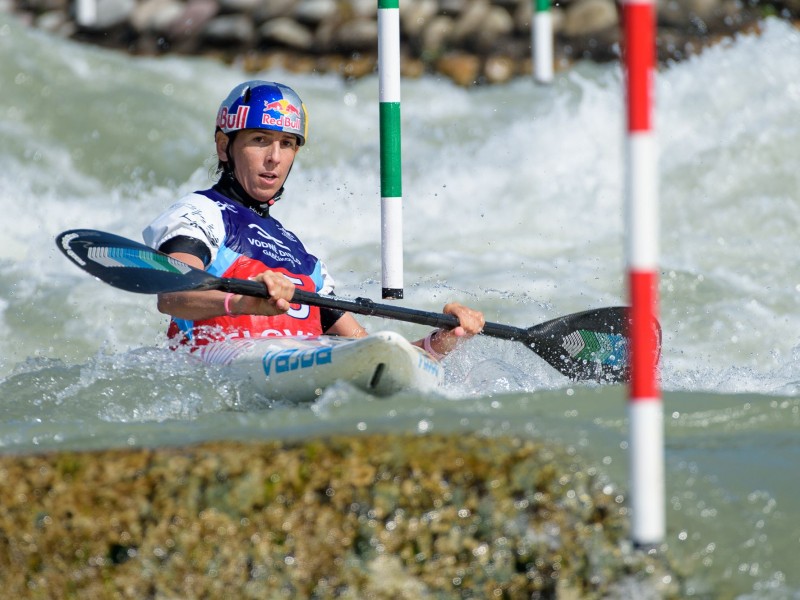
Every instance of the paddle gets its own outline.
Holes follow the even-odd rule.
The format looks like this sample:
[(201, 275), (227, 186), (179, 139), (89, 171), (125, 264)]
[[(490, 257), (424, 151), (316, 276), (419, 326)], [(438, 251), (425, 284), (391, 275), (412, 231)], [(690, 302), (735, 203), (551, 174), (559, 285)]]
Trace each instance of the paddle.
[[(58, 246), (65, 255), (82, 269), (111, 286), (131, 292), (153, 294), (181, 291), (218, 290), (251, 296), (266, 297), (266, 291), (262, 283), (239, 279), (221, 278), (190, 266), (140, 243), (112, 234), (94, 230), (79, 229), (62, 232), (56, 239)], [(610, 382), (626, 382), (629, 372), (627, 327), (628, 323), (628, 307), (610, 307), (584, 311), (554, 319), (527, 329), (487, 322), (482, 333), (488, 336), (523, 343), (560, 372), (575, 380), (592, 380)], [(375, 303), (365, 298), (347, 300), (325, 296), (297, 289), (292, 300), (297, 303), (348, 311), (356, 314), (377, 316), (440, 328), (450, 329), (458, 325), (457, 317), (450, 315)], [(660, 327), (654, 324), (660, 343)]]

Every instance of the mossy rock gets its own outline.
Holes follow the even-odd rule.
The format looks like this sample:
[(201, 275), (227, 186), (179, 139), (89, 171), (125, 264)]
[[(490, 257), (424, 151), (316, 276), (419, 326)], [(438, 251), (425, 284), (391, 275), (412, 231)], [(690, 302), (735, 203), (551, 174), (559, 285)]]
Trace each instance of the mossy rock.
[(627, 514), (619, 492), (599, 483), (574, 455), (535, 441), (462, 435), (378, 435), (322, 438), (295, 442), (232, 443), (218, 442), (183, 448), (117, 450), (0, 457), (0, 583), (9, 598), (279, 598), (597, 598), (614, 596), (619, 589), (641, 589), (659, 597), (680, 597), (680, 581), (662, 556), (634, 552), (628, 543)]

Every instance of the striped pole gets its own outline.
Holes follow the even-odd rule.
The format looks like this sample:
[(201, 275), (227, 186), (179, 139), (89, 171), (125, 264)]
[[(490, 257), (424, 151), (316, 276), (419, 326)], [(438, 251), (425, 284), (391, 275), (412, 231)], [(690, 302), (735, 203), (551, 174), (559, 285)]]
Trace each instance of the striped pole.
[(629, 388), (630, 458), (632, 537), (635, 545), (645, 547), (662, 543), (665, 533), (663, 410), (657, 378), (657, 333), (652, 324), (658, 313), (658, 198), (657, 150), (653, 128), (653, 99), (655, 79), (655, 0), (623, 0), (624, 55), (626, 78), (627, 116), (626, 173), (627, 244), (631, 314), (631, 376)]
[(553, 81), (553, 27), (550, 0), (531, 0), (533, 7), (533, 21), (531, 46), (533, 53), (533, 70), (534, 78), (537, 83), (548, 84)]
[(399, 0), (378, 0), (378, 57), (379, 79), (380, 148), (382, 268), (382, 298), (387, 299), (403, 299), (403, 251), (402, 206), (401, 139), (400, 108), (400, 37)]
[(79, 25), (83, 27), (89, 27), (93, 26), (97, 23), (98, 11), (98, 0), (76, 0), (76, 20)]

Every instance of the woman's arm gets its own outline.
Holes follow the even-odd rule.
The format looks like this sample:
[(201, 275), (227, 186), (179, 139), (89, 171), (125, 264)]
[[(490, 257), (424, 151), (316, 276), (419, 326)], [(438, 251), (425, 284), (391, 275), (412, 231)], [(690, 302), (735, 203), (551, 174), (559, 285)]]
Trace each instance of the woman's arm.
[[(174, 292), (158, 294), (158, 311), (180, 319), (199, 320), (226, 315), (250, 314), (272, 316), (288, 312), (295, 288), (294, 284), (279, 272), (265, 271), (255, 277), (254, 280), (263, 282), (270, 298), (258, 298), (236, 294), (229, 294), (218, 290)], [(204, 266), (201, 259), (191, 254), (178, 252), (169, 255), (193, 267), (203, 270)]]
[[(435, 330), (425, 338), (418, 340), (413, 344), (428, 351), (434, 358), (441, 358), (453, 350), (463, 341), (479, 333), (483, 328), (485, 321), (482, 313), (457, 303), (448, 303), (444, 308), (443, 313), (455, 315), (459, 320), (459, 326), (450, 330)], [(369, 334), (356, 320), (351, 313), (345, 313), (324, 333), (332, 335), (360, 338)]]
[(483, 313), (465, 306), (458, 303), (447, 303), (442, 312), (456, 316), (459, 320), (459, 326), (449, 330), (439, 329), (432, 332), (422, 339), (413, 344), (424, 349), (435, 358), (440, 359), (457, 348), (462, 342), (480, 333), (484, 327), (485, 321)]

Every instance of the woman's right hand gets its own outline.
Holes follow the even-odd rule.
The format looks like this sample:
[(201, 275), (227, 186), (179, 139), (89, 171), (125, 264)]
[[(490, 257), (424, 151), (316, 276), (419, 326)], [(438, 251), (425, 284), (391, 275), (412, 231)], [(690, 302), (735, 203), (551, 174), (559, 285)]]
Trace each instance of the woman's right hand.
[(259, 298), (247, 296), (236, 296), (231, 303), (231, 313), (236, 314), (251, 314), (269, 316), (284, 314), (290, 309), (290, 302), (294, 294), (295, 286), (286, 276), (281, 273), (267, 270), (251, 278), (251, 280), (264, 283), (269, 298)]

